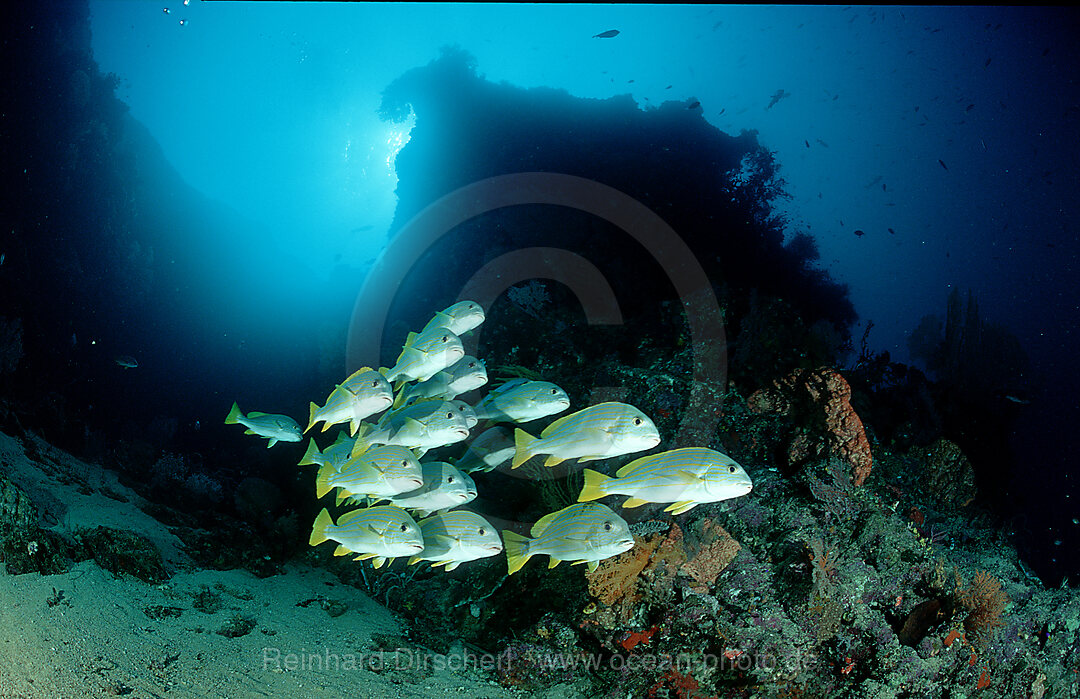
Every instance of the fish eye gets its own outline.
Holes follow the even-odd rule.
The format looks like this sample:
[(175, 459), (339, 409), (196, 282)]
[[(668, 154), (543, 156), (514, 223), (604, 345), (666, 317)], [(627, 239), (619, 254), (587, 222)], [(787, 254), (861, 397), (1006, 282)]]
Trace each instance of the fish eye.
[(444, 335), (441, 341), (444, 342), (444, 343), (449, 341), (449, 337), (446, 335)]
[(374, 388), (378, 387), (378, 382), (376, 381), (372, 381), (370, 385)]
[(735, 466), (734, 465), (730, 465), (728, 471), (729, 469), (729, 473), (733, 474), (736, 473), (737, 470)]
[(449, 483), (453, 483), (455, 480), (453, 476), (451, 474), (449, 477), (448, 475), (446, 482)]
[(636, 426), (643, 424), (641, 418), (634, 418), (633, 423)]
[(402, 532), (406, 532), (408, 529), (407, 525), (404, 523), (402, 523), (400, 529)]
[(552, 395), (556, 395), (558, 391), (556, 391), (558, 390), (554, 388), (550, 390)]
[(610, 522), (606, 522), (605, 521), (604, 526), (605, 531), (611, 531), (612, 529), (612, 525)]
[(448, 412), (447, 415), (447, 419), (452, 418), (453, 414), (452, 412)]
[(481, 527), (480, 529), (479, 527), (478, 533), (481, 535), (485, 535), (486, 533), (486, 532), (485, 528)]
[(407, 467), (408, 465), (408, 460), (404, 460), (401, 462), (403, 467)]

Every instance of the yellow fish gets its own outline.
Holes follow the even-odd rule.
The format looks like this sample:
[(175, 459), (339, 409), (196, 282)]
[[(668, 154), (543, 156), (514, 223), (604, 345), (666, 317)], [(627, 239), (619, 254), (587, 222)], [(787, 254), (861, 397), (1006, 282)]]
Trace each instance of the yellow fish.
[(511, 468), (516, 468), (537, 454), (549, 454), (545, 466), (553, 466), (565, 460), (576, 458), (581, 462), (612, 457), (650, 449), (659, 444), (661, 440), (655, 425), (644, 413), (631, 405), (615, 402), (605, 402), (573, 413), (553, 422), (536, 438), (519, 429), (515, 431), (515, 454)]
[(607, 507), (599, 503), (590, 502), (575, 504), (545, 516), (535, 523), (531, 530), (532, 539), (505, 529), (503, 534), (508, 560), (508, 574), (516, 573), (533, 555), (545, 554), (549, 556), (549, 568), (553, 568), (563, 560), (571, 560), (574, 564), (587, 563), (590, 571), (595, 571), (600, 560), (617, 555), (632, 548), (634, 541), (628, 523)]
[(331, 539), (339, 544), (333, 555), (340, 556), (354, 553), (361, 554), (353, 560), (373, 559), (374, 567), (379, 568), (389, 559), (401, 556), (413, 556), (422, 552), (424, 547), (423, 538), (420, 528), (410, 515), (400, 508), (390, 505), (384, 505), (354, 510), (342, 515), (335, 524), (325, 507), (315, 521), (309, 542), (312, 547)]
[(752, 490), (752, 481), (743, 468), (729, 457), (717, 451), (700, 446), (672, 450), (639, 458), (619, 469), (614, 478), (590, 469), (584, 469), (584, 486), (578, 499), (579, 502), (592, 501), (611, 494), (630, 495), (630, 499), (623, 503), (623, 507), (630, 508), (649, 503), (673, 503), (664, 510), (677, 516), (702, 503), (716, 502), (745, 495)]

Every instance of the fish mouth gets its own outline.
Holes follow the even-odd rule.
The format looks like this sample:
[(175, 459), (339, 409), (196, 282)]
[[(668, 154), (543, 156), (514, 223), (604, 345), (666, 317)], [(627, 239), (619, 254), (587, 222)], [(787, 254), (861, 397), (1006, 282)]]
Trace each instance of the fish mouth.
[(616, 542), (616, 547), (617, 547), (623, 550), (628, 550), (635, 545), (633, 538), (629, 538), (627, 539), (623, 539)]
[(423, 550), (426, 547), (422, 544), (411, 543), (406, 545), (407, 548), (418, 552)]

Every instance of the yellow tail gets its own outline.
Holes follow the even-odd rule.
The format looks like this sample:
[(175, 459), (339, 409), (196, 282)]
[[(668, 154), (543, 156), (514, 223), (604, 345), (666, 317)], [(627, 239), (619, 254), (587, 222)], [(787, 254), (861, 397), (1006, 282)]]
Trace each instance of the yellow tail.
[(320, 462), (315, 460), (315, 457), (321, 457), (322, 455), (313, 439), (309, 439), (309, 444), (302, 458), (298, 463), (298, 465), (321, 465)]
[(238, 404), (234, 401), (232, 408), (225, 419), (225, 424), (239, 424), (239, 418), (243, 417), (243, 414), (238, 407)]
[(323, 508), (316, 519), (313, 526), (313, 530), (309, 540), (310, 546), (316, 546), (328, 540), (326, 533), (327, 528), (333, 525), (333, 521), (326, 508)]
[(512, 463), (512, 468), (517, 468), (522, 464), (530, 459), (534, 455), (529, 451), (532, 445), (538, 439), (520, 429), (515, 429), (515, 453)]
[(532, 555), (528, 550), (530, 539), (513, 531), (507, 530), (503, 530), (503, 539), (508, 561), (508, 574), (511, 575), (521, 569)]
[(309, 422), (307, 426), (304, 431), (304, 434), (313, 427), (316, 421), (316, 414), (319, 409), (319, 406), (313, 402), (311, 402), (309, 408)]
[(607, 495), (605, 484), (609, 481), (613, 480), (611, 477), (591, 469), (587, 468), (583, 470), (584, 480), (584, 485), (577, 500), (579, 502), (583, 502), (596, 500)]
[(329, 479), (331, 475), (336, 474), (336, 470), (329, 464), (323, 464), (319, 470), (316, 481), (316, 490), (317, 498), (322, 498), (335, 487), (329, 484)]

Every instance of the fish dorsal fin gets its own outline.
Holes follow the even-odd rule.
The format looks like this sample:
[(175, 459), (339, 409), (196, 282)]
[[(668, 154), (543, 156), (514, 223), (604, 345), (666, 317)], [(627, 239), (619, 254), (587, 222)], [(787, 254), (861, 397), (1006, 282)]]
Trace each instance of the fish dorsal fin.
[(386, 367), (380, 367), (378, 370), (379, 373), (384, 376), (384, 379), (388, 374), (389, 376), (390, 368)]
[(352, 522), (364, 512), (358, 509), (342, 514), (339, 518), (337, 524), (338, 527), (344, 526)]
[[(361, 374), (373, 370), (369, 367), (364, 366), (360, 368), (347, 377), (343, 383), (347, 383), (357, 377)], [(338, 384), (339, 387), (343, 384)]]
[(443, 311), (438, 311), (425, 327), (426, 330), (435, 327), (443, 327), (449, 329), (449, 324), (453, 323), (454, 318)]
[(565, 426), (570, 421), (578, 416), (581, 411), (578, 411), (562, 417), (556, 420), (546, 427), (541, 433), (541, 438), (547, 437), (551, 434)]
[(616, 472), (616, 477), (623, 477), (627, 475), (632, 471), (639, 468), (646, 468), (651, 467), (658, 458), (665, 455), (661, 453), (638, 458), (619, 468)]
[(403, 349), (411, 347), (419, 335), (415, 332), (410, 332), (407, 336), (406, 340), (403, 346)]
[(538, 520), (533, 526), (530, 531), (530, 535), (534, 537), (538, 537), (542, 535), (544, 531), (548, 528), (556, 516), (562, 512), (560, 509), (559, 511), (547, 514)]

